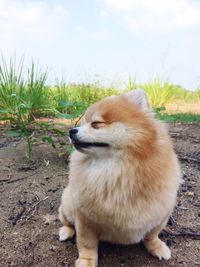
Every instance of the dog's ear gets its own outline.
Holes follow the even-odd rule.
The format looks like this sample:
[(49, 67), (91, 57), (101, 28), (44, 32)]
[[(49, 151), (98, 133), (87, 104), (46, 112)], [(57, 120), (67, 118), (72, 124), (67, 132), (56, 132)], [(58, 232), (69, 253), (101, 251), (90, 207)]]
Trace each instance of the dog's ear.
[(127, 95), (130, 101), (143, 110), (147, 111), (151, 111), (151, 109), (146, 92), (142, 89), (135, 89), (137, 90), (133, 90), (127, 93)]

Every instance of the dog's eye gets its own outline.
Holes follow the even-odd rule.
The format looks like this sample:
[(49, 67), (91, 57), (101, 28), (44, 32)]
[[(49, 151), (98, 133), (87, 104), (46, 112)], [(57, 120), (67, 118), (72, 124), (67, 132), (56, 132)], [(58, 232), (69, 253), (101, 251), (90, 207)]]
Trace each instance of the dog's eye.
[(95, 129), (99, 129), (104, 123), (105, 122), (95, 121), (91, 123), (91, 126)]

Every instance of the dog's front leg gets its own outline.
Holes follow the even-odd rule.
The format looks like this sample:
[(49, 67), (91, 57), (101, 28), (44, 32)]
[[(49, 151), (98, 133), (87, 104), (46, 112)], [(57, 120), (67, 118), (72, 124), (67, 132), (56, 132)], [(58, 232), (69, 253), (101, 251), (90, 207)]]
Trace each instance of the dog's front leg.
[(76, 214), (76, 225), (77, 241), (77, 245), (79, 254), (79, 258), (76, 262), (76, 267), (97, 267), (98, 263), (98, 241), (97, 232), (95, 228), (85, 217), (80, 214)]
[(161, 230), (165, 227), (167, 220), (157, 226), (153, 229), (145, 236), (144, 240), (144, 244), (147, 250), (154, 256), (160, 258), (158, 259), (163, 259), (168, 260), (171, 256), (171, 252), (167, 245), (162, 241), (158, 238), (158, 236)]

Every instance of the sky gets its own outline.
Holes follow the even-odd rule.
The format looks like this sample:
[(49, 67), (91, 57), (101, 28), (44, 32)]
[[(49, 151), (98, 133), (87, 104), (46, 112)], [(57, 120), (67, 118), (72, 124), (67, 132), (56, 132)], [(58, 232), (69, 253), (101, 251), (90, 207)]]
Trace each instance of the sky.
[(7, 61), (15, 54), (18, 60), (24, 55), (27, 66), (33, 60), (43, 67), (48, 67), (52, 81), (57, 77), (61, 77), (68, 82), (78, 82), (82, 81), (89, 82), (95, 79), (112, 83), (126, 84), (130, 76), (139, 83), (146, 82), (158, 77), (189, 89), (193, 90), (200, 86), (200, 0), (70, 0), (0, 0), (0, 52)]

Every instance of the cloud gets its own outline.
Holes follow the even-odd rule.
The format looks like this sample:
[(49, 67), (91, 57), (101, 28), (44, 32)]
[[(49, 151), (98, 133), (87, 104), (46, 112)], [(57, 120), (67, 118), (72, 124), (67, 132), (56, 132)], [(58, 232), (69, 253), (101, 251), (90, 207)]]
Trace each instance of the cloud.
[(113, 37), (112, 34), (112, 32), (107, 29), (104, 28), (100, 29), (92, 30), (82, 26), (82, 25), (78, 27), (78, 31), (77, 32), (79, 36), (82, 40), (99, 41), (111, 41)]
[(106, 10), (102, 9), (100, 12), (100, 18), (105, 19), (107, 19), (109, 16), (108, 12)]
[(108, 9), (119, 13), (129, 29), (133, 31), (149, 31), (153, 32), (172, 31), (178, 28), (185, 27), (189, 27), (196, 26), (200, 25), (200, 1), (180, 0), (170, 0), (166, 1), (156, 0), (105, 0), (106, 5)]
[(7, 42), (8, 46), (15, 45), (19, 42), (25, 42), (29, 40), (37, 41), (42, 43), (51, 41), (62, 33), (62, 28), (69, 19), (70, 17), (68, 10), (60, 4), (51, 4), (46, 1), (39, 1), (5, 0), (0, 0), (0, 42), (4, 44), (4, 48)]
[(109, 41), (107, 40), (112, 40), (112, 34), (109, 30), (105, 29), (101, 30), (99, 30), (92, 33), (91, 34), (95, 39), (100, 40), (105, 40)]
[(135, 9), (140, 8), (145, 9), (154, 13), (160, 13), (158, 14), (165, 13), (171, 11), (176, 11), (185, 6), (189, 3), (188, 2), (187, 0), (170, 0), (166, 1), (156, 0), (106, 0), (107, 5), (108, 5), (113, 8), (120, 11), (125, 11), (127, 12), (132, 11)]

